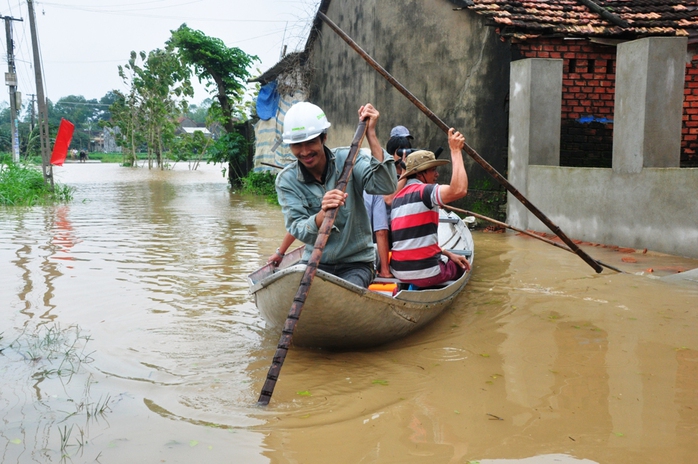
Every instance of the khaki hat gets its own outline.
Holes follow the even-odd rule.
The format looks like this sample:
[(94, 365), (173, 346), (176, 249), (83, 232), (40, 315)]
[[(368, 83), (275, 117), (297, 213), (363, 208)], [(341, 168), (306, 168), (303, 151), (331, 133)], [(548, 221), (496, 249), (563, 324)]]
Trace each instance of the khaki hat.
[(402, 179), (419, 172), (427, 170), (433, 167), (450, 164), (450, 161), (446, 160), (437, 160), (433, 152), (424, 150), (419, 150), (408, 155), (405, 162), (406, 166), (406, 169), (400, 177)]

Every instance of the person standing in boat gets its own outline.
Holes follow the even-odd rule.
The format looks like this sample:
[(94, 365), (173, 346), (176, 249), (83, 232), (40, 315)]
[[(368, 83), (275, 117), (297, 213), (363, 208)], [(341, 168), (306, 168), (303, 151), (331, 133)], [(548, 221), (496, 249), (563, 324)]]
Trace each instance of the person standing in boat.
[(399, 180), (406, 180), (405, 186), (397, 193), (392, 202), (391, 217), (392, 247), (391, 270), (394, 276), (402, 281), (421, 287), (429, 287), (460, 278), (469, 268), (469, 263), (465, 257), (440, 249), (438, 242), (439, 207), (464, 197), (467, 193), (468, 180), (463, 161), (462, 150), (465, 145), (465, 140), (463, 135), (451, 128), (448, 133), (448, 140), (451, 153), (452, 169), (451, 182), (447, 185), (436, 184), (438, 177), (437, 167), (451, 162), (447, 160), (437, 160), (433, 152), (422, 150), (414, 152), (407, 156), (405, 170)]
[(338, 208), (334, 224), (323, 251), (318, 268), (362, 287), (368, 287), (374, 277), (375, 250), (372, 241), (371, 225), (363, 200), (363, 190), (371, 194), (386, 195), (396, 190), (397, 176), (393, 159), (383, 151), (376, 134), (376, 126), (380, 113), (369, 103), (359, 109), (359, 120), (367, 119), (366, 137), (370, 150), (360, 149), (345, 192), (335, 188), (349, 151), (349, 147), (338, 148), (331, 150), (325, 146), (327, 130), (331, 125), (321, 108), (308, 102), (301, 102), (292, 106), (285, 116), (282, 136), (284, 143), (288, 143), (296, 160), (278, 174), (276, 180), (276, 189), (288, 232), (306, 245), (303, 260), (307, 262), (311, 254), (327, 209)]

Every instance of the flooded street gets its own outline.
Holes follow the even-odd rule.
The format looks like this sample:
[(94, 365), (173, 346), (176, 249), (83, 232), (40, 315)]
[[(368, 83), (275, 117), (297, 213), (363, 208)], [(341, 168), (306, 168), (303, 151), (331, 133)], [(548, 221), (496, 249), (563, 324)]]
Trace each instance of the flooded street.
[(0, 322), (0, 462), (5, 463), (438, 463), (524, 464), (539, 463), (695, 463), (698, 449), (698, 285), (666, 282), (662, 277), (698, 267), (698, 260), (648, 253), (622, 253), (609, 248), (583, 247), (591, 256), (629, 273), (595, 272), (577, 256), (541, 242), (516, 235), (475, 232), (475, 264), (472, 279), (455, 304), (425, 329), (401, 341), (366, 351), (340, 353), (296, 348), (290, 351), (268, 408), (255, 405), (280, 335), (267, 330), (248, 294), (246, 276), (263, 263), (285, 235), (280, 209), (259, 198), (230, 193), (219, 167), (205, 166), (190, 172), (184, 164), (168, 172), (123, 168), (113, 164), (68, 164), (54, 170), (58, 182), (76, 187), (72, 203), (49, 207), (0, 209), (0, 298), (3, 316)]

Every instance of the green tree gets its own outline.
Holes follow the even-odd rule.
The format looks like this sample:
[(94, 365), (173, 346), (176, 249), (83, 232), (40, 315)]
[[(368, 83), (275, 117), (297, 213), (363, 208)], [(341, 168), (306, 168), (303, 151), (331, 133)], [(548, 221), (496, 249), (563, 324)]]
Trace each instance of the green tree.
[[(111, 116), (109, 120), (102, 123), (103, 126), (113, 129), (115, 137), (116, 144), (122, 148), (123, 161), (123, 165), (133, 167), (135, 166), (137, 159), (137, 147), (143, 140), (139, 130), (140, 126), (139, 108), (135, 96), (135, 89), (132, 88), (127, 95), (115, 90), (114, 93), (115, 98), (109, 108)], [(120, 74), (124, 77), (124, 69), (120, 68)]]
[(186, 116), (196, 123), (204, 124), (207, 122), (209, 110), (212, 104), (212, 99), (207, 98), (198, 105), (192, 104), (189, 105), (188, 111)]
[(114, 125), (118, 126), (130, 145), (130, 152), (135, 156), (138, 138), (144, 137), (147, 147), (149, 169), (153, 167), (153, 155), (158, 166), (164, 170), (163, 154), (170, 149), (174, 136), (178, 116), (187, 110), (187, 97), (193, 97), (193, 89), (190, 82), (190, 70), (180, 62), (177, 56), (162, 49), (156, 49), (147, 54), (132, 52), (128, 64), (119, 67), (120, 76), (130, 88), (129, 94), (117, 98), (118, 103), (113, 104), (110, 108)]
[(175, 140), (172, 151), (173, 156), (176, 161), (189, 161), (189, 170), (196, 170), (203, 159), (211, 144), (212, 140), (210, 136), (206, 136), (202, 131), (195, 131), (192, 133), (181, 133)]
[(244, 101), (247, 90), (247, 81), (250, 76), (250, 68), (255, 61), (259, 61), (258, 57), (248, 54), (236, 47), (227, 47), (221, 39), (207, 36), (203, 32), (189, 28), (186, 24), (182, 24), (178, 29), (173, 31), (167, 43), (167, 50), (173, 51), (179, 56), (182, 63), (191, 67), (200, 82), (204, 82), (206, 87), (215, 99), (209, 110), (209, 120), (214, 120), (220, 123), (226, 132), (226, 136), (220, 138), (212, 149), (215, 154), (211, 160), (223, 162), (227, 160), (229, 180), (233, 185), (243, 174), (240, 169), (247, 157), (249, 142), (242, 137), (235, 124), (246, 118)]
[(60, 123), (61, 118), (67, 119), (75, 125), (83, 125), (93, 118), (93, 116), (97, 109), (98, 102), (96, 99), (88, 100), (83, 96), (69, 95), (71, 96), (62, 97), (53, 105), (49, 114), (49, 123), (57, 127)]
[(11, 141), (10, 114), (10, 108), (8, 103), (2, 102), (0, 109), (0, 152), (11, 152), (12, 148)]
[(109, 108), (119, 97), (116, 90), (113, 90), (106, 93), (99, 101), (99, 106), (97, 110), (94, 115), (97, 121), (109, 121), (111, 118), (111, 114)]
[(57, 131), (60, 124), (61, 119), (65, 119), (74, 124), (75, 128), (71, 142), (71, 148), (84, 149), (90, 149), (90, 141), (92, 137), (93, 122), (92, 118), (98, 103), (96, 99), (88, 100), (83, 96), (69, 95), (71, 96), (61, 97), (55, 104), (50, 106), (48, 114), (50, 132)]

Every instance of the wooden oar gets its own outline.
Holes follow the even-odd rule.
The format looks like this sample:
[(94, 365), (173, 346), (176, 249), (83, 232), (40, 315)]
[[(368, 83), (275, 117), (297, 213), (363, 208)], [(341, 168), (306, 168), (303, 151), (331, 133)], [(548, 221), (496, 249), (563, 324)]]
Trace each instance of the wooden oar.
[[(324, 249), (337, 214), (337, 208), (331, 208), (326, 210), (325, 216), (319, 230), (313, 251), (310, 257), (285, 323), (282, 332), (274, 357), (258, 400), (258, 405), (268, 405), (272, 395), (287, 353), (291, 344), (293, 334), (309, 291)], [(339, 179), (335, 188), (344, 192), (354, 166), (355, 158), (363, 140), (366, 130), (366, 120), (362, 120), (358, 126), (342, 171)]]
[[(526, 199), (522, 194), (473, 149), (466, 142), (464, 149), (469, 156), (481, 166), (540, 220), (572, 250), (598, 273), (602, 272), (602, 267), (575, 244), (558, 227), (537, 208)], [(447, 125), (430, 110), (362, 49), (343, 31), (322, 12), (318, 12), (318, 17), (334, 31), (367, 62), (400, 92), (406, 97), (444, 132), (448, 133), (450, 127)]]
[[(481, 219), (492, 223), (515, 231), (539, 240), (562, 249), (569, 252), (574, 253), (570, 248), (563, 244), (558, 243), (530, 232), (486, 216), (466, 210), (453, 207), (449, 205), (445, 205), (445, 208)], [(620, 273), (626, 273), (626, 272), (597, 260), (595, 260), (599, 265)]]

